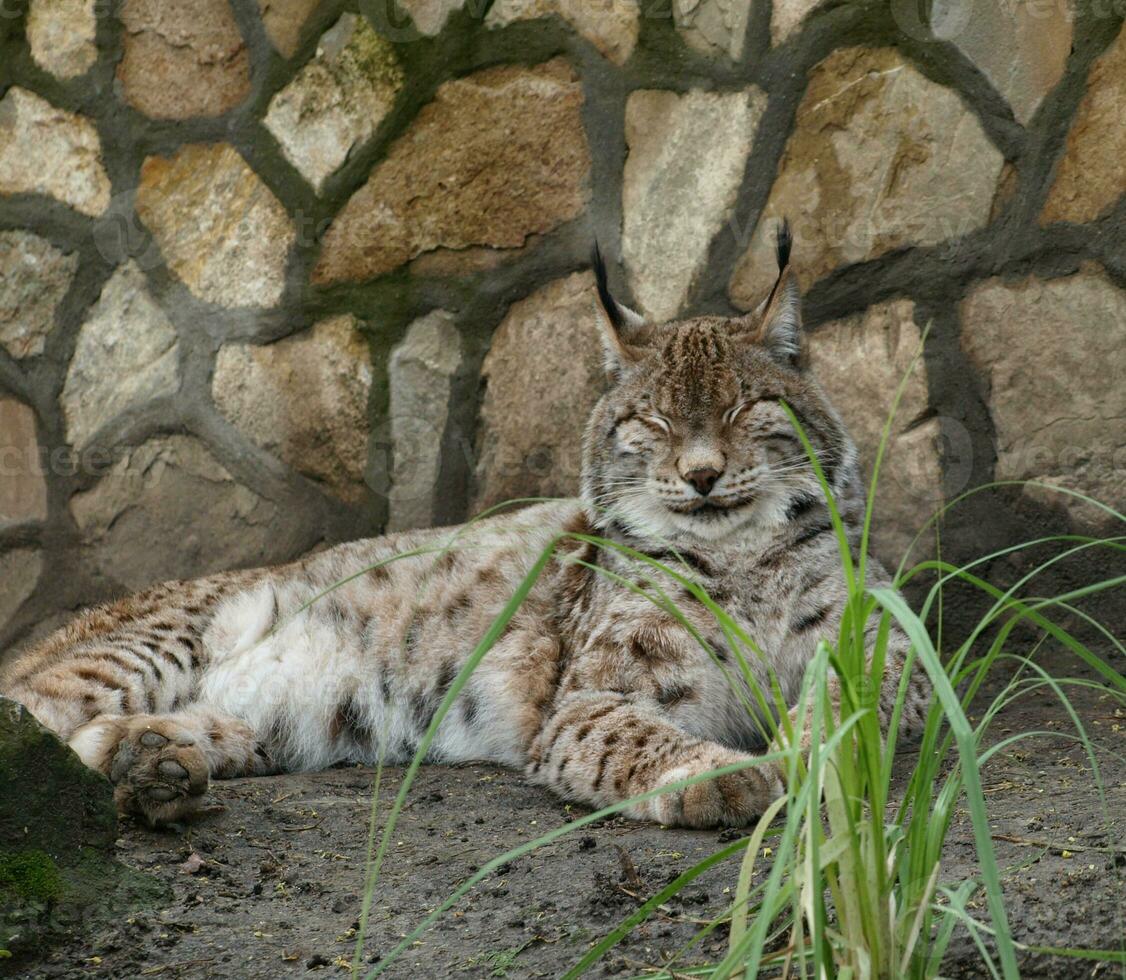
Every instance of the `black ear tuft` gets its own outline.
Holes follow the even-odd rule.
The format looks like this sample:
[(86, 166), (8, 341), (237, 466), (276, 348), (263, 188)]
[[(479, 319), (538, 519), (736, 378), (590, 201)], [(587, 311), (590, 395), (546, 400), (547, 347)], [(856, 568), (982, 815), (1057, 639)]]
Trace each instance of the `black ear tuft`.
[(793, 241), (791, 228), (787, 217), (783, 221), (777, 232), (776, 243), (776, 254), (779, 273), (785, 270), (789, 263)]
[(622, 311), (609, 290), (606, 265), (597, 241), (594, 242), (591, 260), (596, 279), (598, 293), (601, 304), (614, 329), (620, 329), (624, 323), (624, 317)]

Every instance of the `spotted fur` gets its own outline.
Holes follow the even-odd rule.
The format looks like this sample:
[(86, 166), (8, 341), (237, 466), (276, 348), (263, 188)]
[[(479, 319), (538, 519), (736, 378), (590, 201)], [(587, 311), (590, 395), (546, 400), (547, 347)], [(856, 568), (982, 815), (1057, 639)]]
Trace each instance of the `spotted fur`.
[[(769, 719), (757, 716), (727, 637), (692, 591), (644, 561), (585, 540), (596, 534), (674, 567), (704, 588), (756, 641), (764, 656), (749, 655), (753, 674), (766, 686), (773, 676), (791, 704), (818, 639), (837, 633), (845, 589), (826, 502), (781, 403), (791, 405), (812, 442), (838, 501), (853, 550), (858, 548), (864, 498), (853, 443), (804, 362), (798, 292), (781, 242), (780, 276), (760, 310), (743, 318), (704, 317), (655, 326), (613, 300), (600, 259), (596, 261), (610, 383), (586, 428), (581, 500), (544, 504), (452, 529), (413, 532), (347, 544), (285, 566), (169, 583), (88, 612), (10, 666), (0, 685), (115, 783), (119, 807), (156, 823), (180, 820), (200, 803), (210, 777), (319, 769), (340, 762), (402, 762), (412, 755), (464, 663), (544, 549), (558, 540), (557, 553), (445, 717), (429, 750), (432, 761), (483, 759), (526, 769), (532, 779), (587, 805), (609, 804), (730, 763), (754, 759), (768, 744)], [(762, 764), (633, 806), (633, 817), (691, 826), (744, 825), (784, 791), (780, 770)], [(886, 720), (909, 644), (893, 629), (879, 713)], [(930, 695), (924, 676), (916, 671), (909, 680), (903, 731), (918, 727)], [(657, 587), (677, 603), (690, 629), (644, 596)], [(887, 580), (873, 561), (873, 578)]]

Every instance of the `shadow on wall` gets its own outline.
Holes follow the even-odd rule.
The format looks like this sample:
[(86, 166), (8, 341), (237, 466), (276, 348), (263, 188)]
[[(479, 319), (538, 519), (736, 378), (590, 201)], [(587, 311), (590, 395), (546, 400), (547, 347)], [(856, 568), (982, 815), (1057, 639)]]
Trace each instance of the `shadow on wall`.
[[(1039, 4), (898, 0), (674, 0), (378, 0), (359, 15), (319, 0), (71, 2), (0, 0), (0, 648), (79, 606), (159, 579), (290, 558), (325, 543), (393, 528), (457, 520), (505, 498), (575, 493), (583, 422), (601, 387), (587, 254), (595, 236), (620, 270), (621, 291), (651, 318), (748, 309), (770, 279), (770, 234), (783, 213), (793, 220), (815, 367), (870, 462), (897, 380), (911, 371), (881, 490), (877, 552), (893, 564), (936, 506), (987, 480), (1040, 479), (1122, 504), (1126, 492), (1126, 218), (1126, 41), (1116, 0), (1052, 0)], [(964, 503), (943, 524), (943, 549), (955, 558), (1028, 538), (1040, 527), (1098, 522), (1044, 490), (1008, 490)]]

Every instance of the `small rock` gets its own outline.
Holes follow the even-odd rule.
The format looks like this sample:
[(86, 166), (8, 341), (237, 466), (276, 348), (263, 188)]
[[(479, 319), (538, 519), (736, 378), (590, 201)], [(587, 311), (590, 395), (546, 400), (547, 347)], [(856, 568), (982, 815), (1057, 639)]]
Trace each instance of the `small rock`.
[[(675, 317), (681, 310), (696, 279), (704, 267), (712, 240), (720, 230), (741, 186), (756, 127), (766, 104), (766, 96), (757, 88), (735, 93), (635, 91), (628, 99), (626, 111), (626, 138), (629, 152), (624, 169), (622, 249), (636, 300), (643, 313), (661, 321)], [(706, 154), (699, 153), (702, 145), (709, 146)]]
[(97, 0), (31, 0), (26, 23), (26, 34), (32, 56), (37, 65), (60, 79), (70, 79), (84, 74), (96, 62), (97, 52), (95, 42)]
[(278, 141), (286, 157), (320, 193), (328, 177), (344, 163), (353, 149), (369, 139), (391, 108), (404, 79), (392, 46), (378, 35), (361, 16), (346, 13), (322, 36), (316, 56), (303, 68), (296, 78), (272, 99), (264, 123)]
[(78, 253), (64, 254), (44, 239), (27, 232), (17, 230), (0, 233), (0, 341), (11, 355), (19, 359), (43, 353), (47, 335), (53, 330), (55, 314), (72, 283), (78, 266)]
[(184, 145), (170, 158), (150, 157), (143, 163), (137, 197), (137, 214), (152, 233), (168, 265), (197, 297), (228, 308), (273, 306), (283, 294), (288, 253), (297, 236), (284, 208), (232, 146), (221, 143)]
[(116, 71), (126, 102), (153, 119), (179, 119), (219, 116), (241, 103), (250, 92), (250, 57), (227, 0), (180, 0), (174, 4), (161, 0), (123, 0), (119, 14), (124, 29), (124, 53)]
[(593, 276), (587, 271), (548, 284), (513, 306), (495, 332), (482, 368), (483, 393), (478, 440), (477, 491), (473, 509), (478, 512), (512, 498), (572, 496), (578, 493), (582, 456), (582, 436), (588, 415), (600, 395), (605, 378)]
[(629, 60), (638, 40), (640, 24), (640, 0), (520, 0), (496, 0), (489, 9), (484, 22), (488, 28), (501, 28), (512, 23), (557, 15), (572, 26), (581, 36), (592, 43), (603, 55), (619, 66)]
[(143, 405), (155, 397), (175, 395), (180, 383), (178, 338), (174, 327), (150, 294), (143, 274), (132, 260), (116, 272), (103, 289), (100, 298), (80, 330), (60, 400), (66, 421), (68, 442), (77, 447), (85, 447), (100, 428), (123, 411)]
[(790, 219), (795, 234), (794, 267), (804, 289), (840, 265), (868, 260), (905, 246), (934, 244), (970, 233), (987, 223), (1005, 159), (984, 133), (977, 118), (952, 91), (927, 79), (893, 49), (840, 48), (813, 69), (769, 199), (731, 280), (730, 291), (734, 304), (749, 310), (761, 300), (762, 288), (775, 280), (774, 231), (784, 215)]
[(1123, 174), (1123, 161), (1126, 157), (1126, 126), (1122, 126), (1123, 108), (1126, 104), (1126, 28), (1123, 28), (1110, 48), (1095, 62), (1088, 79), (1087, 90), (1073, 118), (1064, 155), (1059, 164), (1041, 219), (1043, 223), (1066, 221), (1081, 223), (1093, 220), (1113, 206), (1126, 190), (1126, 179)]
[(461, 341), (451, 314), (439, 309), (413, 322), (403, 340), (392, 353), (389, 364), (391, 445), (393, 456), (389, 492), (389, 531), (430, 526), (434, 518), (441, 464), (443, 440), (449, 418), (449, 408), (454, 376), (461, 364)]
[(88, 216), (98, 216), (108, 207), (110, 200), (110, 183), (102, 164), (100, 140), (92, 121), (57, 108), (31, 91), (12, 86), (0, 101), (0, 194), (45, 194)]
[(321, 481), (340, 497), (353, 502), (363, 497), (369, 425), (367, 408), (372, 379), (370, 352), (353, 317), (346, 315), (320, 321), (309, 331), (267, 345), (229, 344), (218, 353), (212, 386), (216, 408), (253, 441), (314, 480)]
[(47, 487), (45, 477), (45, 459), (41, 453), (37, 437), (35, 413), (30, 407), (14, 399), (0, 396), (0, 526), (31, 521), (41, 521), (47, 518)]
[(199, 854), (193, 851), (186, 860), (178, 866), (181, 873), (192, 875), (199, 873), (205, 866), (205, 861)]
[(589, 199), (590, 154), (581, 117), (583, 91), (568, 63), (558, 59), (533, 68), (507, 64), (445, 83), (341, 212), (326, 233), (312, 280), (319, 285), (369, 279), (392, 270), (424, 252), (439, 248), (463, 248), (479, 245), (501, 248), (522, 248), (530, 235), (542, 234), (581, 214)]

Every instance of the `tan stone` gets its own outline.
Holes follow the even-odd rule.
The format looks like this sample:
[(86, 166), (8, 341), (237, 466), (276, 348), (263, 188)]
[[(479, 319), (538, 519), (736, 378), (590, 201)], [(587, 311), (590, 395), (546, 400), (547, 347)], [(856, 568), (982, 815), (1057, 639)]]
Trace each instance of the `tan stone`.
[(756, 127), (766, 104), (766, 95), (756, 88), (740, 92), (714, 93), (695, 90), (682, 95), (661, 91), (638, 91), (631, 94), (627, 103), (625, 124), (628, 153), (624, 171), (622, 251), (636, 300), (643, 313), (658, 320), (670, 319), (680, 313), (698, 276), (705, 266), (711, 241), (722, 228), (741, 186)]
[(322, 37), (315, 57), (271, 102), (264, 123), (278, 141), (285, 156), (320, 193), (327, 178), (345, 162), (352, 150), (370, 138), (392, 107), (404, 78), (393, 48), (359, 16), (345, 13)]
[(265, 564), (276, 558), (286, 525), (295, 515), (282, 513), (277, 506), (238, 483), (201, 442), (190, 436), (176, 435), (156, 438), (126, 452), (92, 489), (72, 496), (70, 511), (86, 544), (86, 557), (91, 569), (126, 589), (134, 590), (170, 578), (193, 578), (211, 572)]
[[(1047, 281), (1031, 277), (1013, 283), (992, 278), (973, 289), (961, 305), (963, 347), (983, 376), (996, 433), (997, 480), (1040, 480), (1086, 494), (1121, 510), (1126, 498), (1126, 387), (1120, 381), (1126, 374), (1126, 293), (1115, 287), (1098, 267), (1089, 265), (1076, 275)], [(1032, 495), (1064, 506), (1083, 522), (1101, 523), (1107, 519), (1101, 512), (1072, 498), (1039, 490)]]
[(980, 2), (968, 4), (963, 0), (935, 0), (930, 19), (937, 24), (949, 23), (952, 36), (946, 37), (977, 65), (1009, 103), (1017, 120), (1023, 124), (1030, 120), (1045, 97), (1062, 78), (1072, 46), (1074, 12), (1068, 0), (1050, 0), (1046, 2)]
[(771, 38), (774, 45), (782, 44), (790, 38), (796, 32), (810, 12), (824, 4), (825, 0), (774, 0), (772, 5), (771, 22)]
[(54, 327), (55, 313), (70, 287), (78, 265), (78, 253), (65, 254), (43, 239), (30, 233), (17, 230), (0, 233), (0, 342), (12, 357), (19, 359), (42, 354), (47, 337)]
[(602, 350), (598, 332), (594, 282), (591, 273), (578, 273), (551, 283), (514, 305), (496, 331), (482, 370), (485, 386), (478, 441), (477, 492), (474, 507), (477, 512), (501, 502), (515, 498), (571, 496), (578, 494), (582, 457), (582, 435), (590, 412), (600, 395), (604, 382)]
[(795, 268), (804, 287), (840, 266), (868, 260), (905, 246), (934, 244), (963, 236), (987, 223), (1005, 159), (989, 141), (977, 120), (954, 92), (926, 79), (894, 50), (846, 48), (835, 51), (813, 70), (767, 204), (730, 284), (733, 302), (746, 309), (756, 304), (775, 276), (774, 233), (782, 216), (790, 217), (795, 237)]
[[(925, 366), (920, 356), (923, 335), (914, 320), (914, 305), (906, 299), (873, 306), (866, 312), (820, 326), (809, 338), (811, 369), (840, 413), (859, 449), (862, 474), (869, 489), (884, 426), (891, 414), (898, 385), (907, 380), (893, 423), (877, 486), (871, 538), (873, 552), (894, 571), (916, 535), (943, 502), (939, 422), (935, 419), (924, 420), (930, 406)], [(909, 565), (933, 552), (933, 534), (923, 536), (911, 554)]]
[(110, 183), (103, 166), (100, 141), (94, 124), (86, 118), (59, 109), (32, 92), (13, 86), (0, 101), (0, 194), (38, 193), (47, 195), (89, 216), (98, 216), (108, 207), (110, 200)]
[(1126, 191), (1126, 91), (1126, 28), (1123, 28), (1112, 46), (1095, 63), (1089, 75), (1087, 90), (1074, 116), (1064, 155), (1060, 163), (1041, 218), (1042, 222), (1066, 221), (1081, 223), (1093, 220), (1114, 205)]
[(342, 498), (353, 501), (363, 497), (369, 426), (367, 409), (372, 380), (370, 353), (353, 317), (345, 315), (321, 321), (309, 331), (263, 346), (233, 344), (223, 347), (218, 355), (211, 389), (217, 408), (241, 431), (259, 445)]
[(465, 7), (466, 0), (397, 0), (398, 4), (409, 14), (418, 32), (425, 36), (436, 36), (443, 30), (451, 14)]
[(748, 23), (753, 0), (672, 0), (674, 19), (681, 34), (691, 47), (707, 54), (721, 54), (737, 61), (741, 59), (744, 49)]
[(13, 399), (0, 397), (0, 525), (46, 520), (47, 514), (47, 487), (44, 472), (44, 463), (37, 440), (35, 414), (31, 408)]
[(285, 209), (232, 146), (225, 144), (192, 144), (181, 147), (172, 158), (150, 157), (143, 163), (137, 195), (137, 213), (153, 235), (167, 264), (195, 295), (207, 301), (231, 308), (274, 305), (284, 290), (288, 252), (297, 237)]
[(297, 50), (304, 27), (310, 16), (320, 4), (320, 0), (258, 0), (259, 12), (266, 32), (276, 50), (286, 58), (292, 58)]
[(0, 630), (4, 629), (23, 605), (33, 594), (42, 573), (43, 563), (39, 552), (29, 549), (18, 549), (0, 554)]
[(581, 36), (592, 43), (603, 55), (616, 64), (624, 64), (631, 56), (638, 40), (640, 24), (640, 0), (496, 0), (485, 18), (486, 27), (500, 28), (516, 22), (557, 15), (572, 26)]
[(388, 494), (389, 510), (388, 532), (433, 525), (438, 500), (442, 445), (448, 421), (454, 376), (461, 363), (461, 342), (451, 313), (439, 310), (412, 322), (404, 339), (392, 353), (389, 365), (390, 401), (390, 424), (393, 452), (391, 483)]
[(250, 57), (227, 0), (123, 0), (119, 15), (124, 28), (124, 54), (116, 72), (125, 98), (136, 110), (156, 119), (182, 119), (219, 116), (241, 103), (250, 92)]
[(26, 34), (33, 59), (40, 67), (61, 79), (70, 79), (84, 74), (96, 62), (97, 52), (95, 43), (96, 27), (96, 0), (31, 0), (26, 23)]
[(581, 214), (589, 198), (590, 153), (581, 121), (582, 88), (567, 62), (558, 59), (536, 67), (499, 66), (444, 84), (364, 185), (350, 200), (325, 235), (322, 253), (312, 278), (318, 284), (364, 280), (386, 273), (424, 252), (441, 247), (458, 249), (478, 245), (500, 248), (522, 247), (530, 235), (542, 234)]
[(80, 330), (60, 399), (65, 417), (68, 441), (77, 448), (86, 446), (102, 426), (125, 411), (141, 407), (155, 397), (175, 395), (180, 385), (178, 338), (174, 327), (150, 294), (143, 274), (132, 260), (116, 272), (103, 289), (100, 298)]

